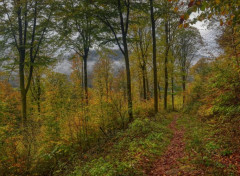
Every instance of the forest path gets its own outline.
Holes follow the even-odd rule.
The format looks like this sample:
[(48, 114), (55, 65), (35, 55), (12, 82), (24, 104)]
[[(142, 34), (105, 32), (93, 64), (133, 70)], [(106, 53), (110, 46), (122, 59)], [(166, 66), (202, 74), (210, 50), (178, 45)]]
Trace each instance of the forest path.
[(149, 173), (148, 175), (151, 176), (175, 176), (180, 175), (189, 176), (197, 174), (190, 171), (186, 171), (186, 169), (184, 165), (185, 164), (180, 161), (185, 155), (185, 149), (184, 134), (185, 132), (183, 128), (178, 128), (177, 125), (177, 120), (179, 117), (179, 115), (175, 115), (174, 119), (169, 126), (169, 128), (173, 131), (174, 135), (166, 151), (153, 165), (152, 169)]

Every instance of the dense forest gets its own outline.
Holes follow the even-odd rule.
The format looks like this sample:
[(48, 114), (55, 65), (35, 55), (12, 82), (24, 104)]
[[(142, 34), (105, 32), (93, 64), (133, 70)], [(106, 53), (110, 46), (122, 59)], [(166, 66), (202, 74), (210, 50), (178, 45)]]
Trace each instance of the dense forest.
[[(240, 0), (235, 0), (0, 0), (0, 176), (50, 176), (54, 175), (83, 176), (99, 176), (168, 175), (212, 175), (221, 176), (240, 175), (240, 29)], [(205, 29), (213, 31), (204, 37), (198, 23), (203, 24)], [(211, 46), (210, 39), (215, 40)]]

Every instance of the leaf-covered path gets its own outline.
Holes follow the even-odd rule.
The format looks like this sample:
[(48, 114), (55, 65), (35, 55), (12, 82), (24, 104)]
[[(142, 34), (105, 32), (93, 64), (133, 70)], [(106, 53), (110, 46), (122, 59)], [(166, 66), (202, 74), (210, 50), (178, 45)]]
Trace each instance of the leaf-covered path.
[(180, 117), (176, 115), (174, 119), (169, 126), (169, 128), (173, 131), (174, 135), (169, 146), (168, 147), (164, 155), (157, 160), (154, 164), (152, 170), (150, 171), (148, 175), (151, 176), (164, 176), (189, 175), (193, 175), (197, 173), (190, 172), (186, 172), (186, 171), (183, 166), (184, 166), (184, 163), (180, 163), (182, 162), (180, 161), (185, 155), (184, 130), (183, 128), (178, 128), (177, 125), (177, 118)]

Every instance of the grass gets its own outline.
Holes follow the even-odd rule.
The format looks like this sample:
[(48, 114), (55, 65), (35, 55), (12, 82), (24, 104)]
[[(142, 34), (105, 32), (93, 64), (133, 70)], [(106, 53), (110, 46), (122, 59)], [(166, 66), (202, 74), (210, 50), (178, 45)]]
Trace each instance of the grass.
[(145, 175), (144, 173), (160, 155), (164, 152), (170, 141), (172, 134), (171, 130), (168, 128), (168, 124), (172, 121), (172, 116), (162, 116), (158, 115), (155, 119), (143, 118), (138, 118), (131, 124), (130, 124), (128, 129), (117, 134), (116, 137), (108, 142), (94, 155), (87, 153), (85, 157), (87, 161), (79, 161), (73, 172), (67, 175), (72, 176), (112, 176), (119, 175), (117, 176), (125, 175), (123, 176), (138, 175)]

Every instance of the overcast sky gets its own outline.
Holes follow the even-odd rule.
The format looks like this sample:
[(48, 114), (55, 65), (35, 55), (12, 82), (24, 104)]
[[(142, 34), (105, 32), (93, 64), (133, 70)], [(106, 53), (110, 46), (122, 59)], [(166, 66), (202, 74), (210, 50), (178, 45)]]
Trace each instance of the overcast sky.
[[(222, 50), (220, 49), (218, 44), (216, 40), (221, 33), (221, 29), (219, 27), (219, 23), (217, 22), (214, 23), (207, 20), (200, 22), (199, 20), (197, 23), (193, 25), (191, 25), (195, 27), (199, 30), (204, 42), (204, 46), (201, 50), (201, 55), (205, 56), (206, 57), (215, 57), (219, 56), (222, 52)], [(197, 16), (198, 14), (199, 13), (194, 13), (190, 16), (190, 20), (191, 19)]]

